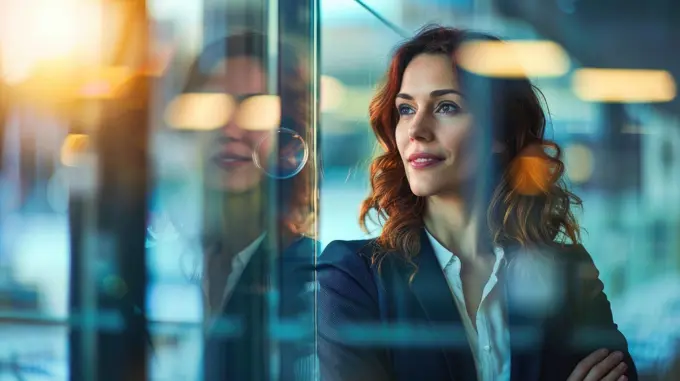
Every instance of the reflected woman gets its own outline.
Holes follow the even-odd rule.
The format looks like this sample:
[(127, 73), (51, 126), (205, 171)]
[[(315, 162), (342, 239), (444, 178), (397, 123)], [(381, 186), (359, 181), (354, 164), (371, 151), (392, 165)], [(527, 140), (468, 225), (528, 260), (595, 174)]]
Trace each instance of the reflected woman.
[[(383, 228), (379, 237), (372, 240), (332, 242), (322, 253), (317, 267), (320, 290), (318, 300), (318, 350), (322, 380), (515, 380), (634, 380), (638, 378), (624, 338), (613, 321), (610, 306), (591, 257), (579, 243), (579, 227), (570, 208), (581, 204), (578, 198), (563, 187), (559, 146), (544, 137), (546, 119), (537, 95), (527, 78), (491, 78), (473, 74), (476, 62), (484, 62), (489, 48), (503, 43), (488, 35), (441, 27), (427, 27), (397, 48), (387, 73), (387, 79), (370, 104), (370, 123), (383, 150), (371, 165), (371, 193), (362, 205), (361, 220), (364, 227), (370, 216), (377, 216)], [(407, 334), (398, 328), (408, 326)]]
[[(271, 340), (268, 327), (272, 313), (280, 319), (307, 319), (312, 333), (311, 306), (305, 299), (307, 285), (312, 281), (307, 266), (313, 262), (314, 242), (305, 236), (312, 228), (310, 168), (306, 163), (304, 138), (308, 137), (305, 74), (300, 59), (290, 46), (283, 44), (279, 51), (280, 61), (275, 68), (268, 67), (267, 37), (257, 33), (245, 33), (229, 37), (206, 47), (191, 69), (184, 95), (218, 95), (223, 102), (215, 113), (224, 116), (224, 123), (218, 128), (203, 134), (204, 215), (202, 225), (204, 312), (206, 317), (205, 380), (266, 380), (274, 372), (283, 380), (306, 379), (298, 365), (312, 354), (311, 342), (281, 343), (279, 361), (272, 363)], [(236, 337), (225, 337), (219, 321), (226, 318), (236, 319), (242, 328)], [(268, 89), (269, 73), (276, 73), (281, 80), (279, 89)], [(279, 311), (269, 311), (269, 296), (278, 291)], [(285, 162), (279, 163), (271, 157), (289, 153)], [(275, 231), (271, 230), (271, 216), (276, 218)], [(281, 133), (279, 127), (284, 127), (287, 132)]]

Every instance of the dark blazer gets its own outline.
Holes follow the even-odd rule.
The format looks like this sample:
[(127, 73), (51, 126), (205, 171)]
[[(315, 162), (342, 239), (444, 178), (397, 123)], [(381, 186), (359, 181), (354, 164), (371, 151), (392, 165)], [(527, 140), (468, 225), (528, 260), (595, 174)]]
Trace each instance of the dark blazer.
[[(408, 284), (413, 268), (396, 256), (385, 256), (379, 276), (377, 267), (371, 265), (370, 258), (376, 247), (375, 240), (347, 241), (334, 241), (324, 250), (317, 265), (319, 287), (318, 304), (318, 353), (322, 381), (384, 381), (447, 380), (466, 381), (477, 379), (473, 357), (463, 330), (460, 316), (445, 278), (426, 235), (423, 230), (420, 253), (415, 260), (419, 270)], [(511, 259), (499, 278), (506, 297), (507, 318), (511, 340), (511, 381), (565, 381), (579, 361), (599, 347), (624, 351), (629, 380), (637, 380), (637, 372), (628, 351), (627, 342), (613, 321), (610, 306), (592, 259), (582, 246), (556, 246), (542, 249), (544, 261), (523, 261), (519, 258), (532, 258), (530, 253), (506, 248), (506, 258), (517, 258), (515, 262)], [(395, 343), (405, 325), (422, 331), (405, 342)], [(366, 332), (352, 326), (361, 323), (374, 326)], [(373, 333), (380, 337), (367, 338), (365, 333)], [(543, 264), (531, 267), (534, 262)]]
[(313, 293), (307, 290), (313, 281), (313, 273), (309, 271), (314, 258), (314, 240), (303, 238), (296, 241), (277, 258), (275, 266), (278, 271), (278, 281), (276, 286), (270, 284), (269, 279), (270, 269), (267, 263), (268, 251), (263, 244), (249, 261), (240, 278), (223, 312), (223, 317), (234, 319), (240, 323), (242, 333), (236, 337), (221, 338), (217, 335), (208, 335), (204, 350), (204, 381), (262, 381), (270, 379), (271, 363), (271, 352), (268, 345), (271, 338), (268, 332), (267, 305), (270, 290), (279, 290), (279, 319), (294, 320), (310, 328), (305, 336), (291, 341), (279, 342), (279, 361), (280, 367), (279, 380), (286, 381), (308, 380), (313, 368), (304, 369), (300, 367), (301, 362), (312, 359), (314, 354), (313, 317)]

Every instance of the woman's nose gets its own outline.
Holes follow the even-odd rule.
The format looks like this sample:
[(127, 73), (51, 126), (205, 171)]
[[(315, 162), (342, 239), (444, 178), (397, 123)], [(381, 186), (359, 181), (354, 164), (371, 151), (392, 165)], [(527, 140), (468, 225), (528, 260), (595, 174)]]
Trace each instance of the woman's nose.
[(409, 132), (409, 139), (412, 141), (429, 141), (433, 139), (432, 123), (426, 115), (417, 115), (413, 120), (408, 132)]
[(244, 138), (246, 131), (239, 126), (233, 119), (229, 121), (221, 128), (221, 132), (223, 136), (231, 140), (241, 140)]

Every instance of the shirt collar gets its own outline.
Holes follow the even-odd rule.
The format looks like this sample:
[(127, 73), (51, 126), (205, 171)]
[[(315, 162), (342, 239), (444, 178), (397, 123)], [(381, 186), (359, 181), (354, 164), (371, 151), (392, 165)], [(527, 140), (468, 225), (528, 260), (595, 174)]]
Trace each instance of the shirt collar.
[[(425, 227), (424, 229), (440, 266), (443, 269), (450, 263), (454, 254), (440, 243)], [(505, 259), (505, 254), (503, 248), (499, 246), (494, 246), (494, 252), (496, 259), (493, 270), (494, 273), (496, 273), (498, 269)]]
[(236, 255), (232, 260), (232, 266), (239, 265), (244, 267), (250, 260), (253, 255), (258, 249), (260, 245), (264, 239), (267, 233), (262, 233), (258, 238)]

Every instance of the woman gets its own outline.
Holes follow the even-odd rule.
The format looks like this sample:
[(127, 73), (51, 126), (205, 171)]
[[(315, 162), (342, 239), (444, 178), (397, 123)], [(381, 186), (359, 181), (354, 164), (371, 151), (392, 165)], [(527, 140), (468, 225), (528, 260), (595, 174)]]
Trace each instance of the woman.
[(363, 227), (372, 213), (384, 222), (380, 236), (373, 240), (332, 242), (324, 251), (317, 266), (320, 289), (318, 300), (318, 352), (323, 380), (571, 380), (633, 380), (638, 378), (624, 338), (618, 331), (592, 259), (579, 243), (579, 228), (569, 207), (581, 202), (559, 182), (563, 169), (558, 146), (544, 138), (545, 116), (531, 84), (526, 78), (494, 79), (478, 76), (460, 66), (472, 58), (485, 59), (483, 45), (499, 41), (481, 34), (440, 27), (428, 27), (398, 47), (392, 59), (386, 81), (370, 104), (370, 123), (384, 152), (371, 165), (371, 193), (362, 205), (361, 220)]
[[(312, 281), (308, 268), (314, 257), (314, 242), (305, 236), (312, 228), (310, 168), (298, 151), (306, 146), (297, 144), (308, 135), (305, 70), (295, 51), (285, 43), (280, 45), (278, 66), (268, 68), (267, 37), (261, 34), (249, 32), (231, 36), (207, 46), (191, 68), (183, 96), (190, 102), (177, 101), (168, 113), (170, 121), (188, 125), (204, 123), (203, 114), (197, 122), (185, 119), (193, 111), (182, 108), (187, 105), (196, 106), (197, 100), (221, 99), (229, 112), (215, 114), (225, 116), (222, 125), (212, 131), (200, 132), (203, 182), (203, 202), (199, 249), (203, 255), (202, 287), (204, 292), (205, 340), (204, 380), (266, 380), (275, 371), (281, 380), (308, 379), (307, 375), (300, 373), (299, 364), (313, 355), (311, 340), (305, 339), (279, 343), (280, 358), (274, 363), (270, 344), (275, 340), (269, 333), (271, 292), (278, 292), (278, 311), (272, 312), (279, 319), (309, 321), (311, 338), (312, 306), (305, 298), (307, 285)], [(242, 329), (233, 336), (224, 336), (219, 321), (234, 319)], [(282, 165), (271, 158), (293, 150)], [(276, 82), (276, 88), (270, 88), (269, 73), (276, 73), (281, 80)], [(285, 127), (286, 133), (276, 132)]]

